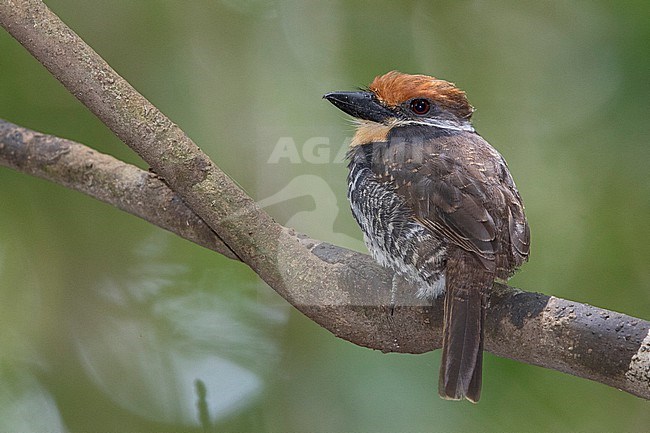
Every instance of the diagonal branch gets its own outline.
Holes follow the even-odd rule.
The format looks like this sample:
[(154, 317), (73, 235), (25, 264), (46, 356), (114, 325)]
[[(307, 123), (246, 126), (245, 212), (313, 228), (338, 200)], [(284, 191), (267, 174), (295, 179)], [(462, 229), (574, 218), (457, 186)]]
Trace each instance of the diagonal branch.
[[(312, 291), (329, 292), (332, 300), (338, 299), (333, 295), (338, 291), (337, 282), (320, 278), (326, 273), (327, 264), (306, 253), (307, 249), (290, 235), (265, 212), (210, 160), (182, 130), (140, 94), (39, 0), (0, 1), (0, 24), (37, 59), (76, 97), (85, 105), (125, 143), (136, 152), (227, 245), (266, 282), (293, 305), (314, 305)], [(304, 286), (311, 287), (310, 291), (300, 290)], [(278, 257), (282, 257), (282, 266), (278, 266)], [(292, 277), (297, 274), (301, 276), (299, 280)]]
[[(487, 327), (486, 349), (495, 354), (528, 363), (558, 370), (613, 386), (638, 396), (650, 399), (650, 322), (587, 305), (538, 294), (523, 292), (507, 286), (498, 286), (491, 298)], [(84, 193), (142, 218), (193, 242), (233, 258), (230, 251), (198, 216), (157, 176), (71, 141), (35, 132), (0, 120), (0, 165), (49, 180)], [(398, 305), (393, 314), (389, 314), (391, 275), (364, 255), (287, 231), (317, 259), (326, 261), (331, 267), (321, 278), (339, 280), (341, 291), (337, 299), (343, 300), (335, 306), (325, 293), (315, 293), (314, 305), (301, 308), (312, 319), (340, 337), (363, 346), (384, 351), (419, 353), (440, 347), (440, 302), (430, 308), (421, 307), (410, 295), (415, 289), (404, 285)]]
[(236, 260), (239, 258), (221, 240), (164, 182), (159, 176), (120, 161), (109, 155), (103, 154), (73, 141), (39, 133), (13, 124), (0, 119), (0, 165), (55, 182), (68, 188), (81, 192), (159, 226), (195, 243)]
[[(381, 350), (420, 353), (440, 346), (441, 302), (431, 307), (421, 305), (410, 295), (416, 291), (404, 282), (397, 309), (390, 315), (390, 273), (376, 265), (367, 256), (307, 238), (277, 224), (206, 156), (182, 131), (116, 73), (89, 47), (39, 0), (0, 1), (0, 23), (83, 103), (164, 178), (165, 182), (152, 175), (75, 143), (35, 133), (4, 122), (0, 131), (0, 163), (71, 187), (108, 202), (203, 245), (227, 254), (230, 249), (289, 302), (312, 319), (340, 337), (360, 345)], [(650, 323), (624, 315), (552, 297), (523, 292), (499, 284), (492, 295), (486, 335), (486, 349), (498, 355), (562, 371), (617, 387), (650, 400)], [(176, 226), (175, 217), (193, 226), (190, 231)], [(81, 185), (92, 178), (93, 189)]]

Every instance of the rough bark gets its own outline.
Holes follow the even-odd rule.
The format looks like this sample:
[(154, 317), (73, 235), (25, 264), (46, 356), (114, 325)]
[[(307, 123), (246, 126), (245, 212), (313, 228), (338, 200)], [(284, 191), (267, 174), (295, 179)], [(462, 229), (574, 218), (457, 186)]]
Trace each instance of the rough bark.
[[(336, 335), (357, 344), (381, 350), (417, 353), (439, 348), (440, 343), (441, 302), (425, 307), (411, 295), (416, 289), (403, 282), (396, 308), (390, 309), (391, 274), (378, 266), (367, 256), (305, 237), (279, 225), (264, 212), (191, 141), (182, 130), (137, 92), (39, 0), (12, 1), (2, 0), (0, 4), (0, 23), (82, 102), (119, 137), (134, 150), (165, 180), (74, 143), (28, 131), (4, 122), (0, 141), (0, 163), (79, 190), (114, 205), (214, 250), (242, 260), (291, 304)], [(638, 396), (650, 399), (650, 323), (624, 315), (573, 302), (498, 285), (492, 294), (486, 327), (486, 350), (498, 355), (562, 371), (617, 387)], [(190, 230), (179, 227), (175, 217), (194, 227)]]
[[(610, 385), (644, 398), (650, 398), (650, 322), (587, 305), (535, 293), (524, 292), (504, 285), (497, 285), (491, 296), (486, 326), (486, 349), (497, 355), (561, 371)], [(38, 133), (0, 120), (0, 165), (49, 180), (84, 193), (133, 214), (191, 241), (232, 258), (237, 259), (203, 221), (157, 176), (71, 141)], [(311, 303), (298, 306), (306, 315), (336, 335), (359, 345), (387, 352), (421, 353), (440, 347), (442, 307), (439, 302), (432, 306), (423, 305), (413, 295), (417, 289), (402, 280), (395, 310), (390, 307), (391, 273), (380, 267), (366, 255), (312, 239), (288, 229), (282, 229), (297, 243), (301, 244), (315, 260), (323, 261), (328, 268), (322, 278), (337, 281), (340, 293), (312, 291), (306, 285), (302, 290), (310, 291)]]

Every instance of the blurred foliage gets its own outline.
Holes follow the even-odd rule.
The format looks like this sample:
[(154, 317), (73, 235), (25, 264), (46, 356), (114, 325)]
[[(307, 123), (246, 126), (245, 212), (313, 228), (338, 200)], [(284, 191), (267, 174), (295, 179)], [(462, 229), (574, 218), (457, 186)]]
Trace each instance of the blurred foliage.
[[(512, 281), (515, 286), (584, 302), (650, 319), (650, 169), (650, 91), (648, 50), (650, 5), (647, 1), (536, 2), (504, 1), (427, 2), (423, 0), (334, 2), (253, 0), (190, 1), (50, 0), (46, 3), (121, 74), (184, 129), (213, 159), (281, 222), (313, 236), (353, 248), (361, 248), (360, 233), (349, 214), (345, 197), (346, 166), (339, 156), (353, 130), (345, 116), (320, 99), (323, 93), (366, 85), (376, 75), (391, 70), (432, 74), (458, 83), (476, 107), (475, 126), (506, 157), (526, 204), (533, 237), (531, 260)], [(0, 431), (361, 431), (528, 431), (649, 431), (649, 403), (597, 383), (486, 355), (484, 397), (478, 406), (441, 401), (436, 394), (438, 355), (382, 355), (338, 339), (291, 309), (245, 267), (204, 250), (112, 208), (55, 185), (0, 168)], [(76, 140), (135, 164), (145, 166), (10, 37), (0, 31), (0, 117), (37, 130)]]

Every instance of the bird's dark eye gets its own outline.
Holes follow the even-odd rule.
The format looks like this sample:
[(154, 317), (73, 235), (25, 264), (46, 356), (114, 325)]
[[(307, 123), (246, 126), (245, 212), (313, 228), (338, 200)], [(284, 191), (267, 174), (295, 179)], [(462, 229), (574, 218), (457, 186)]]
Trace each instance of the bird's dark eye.
[(410, 108), (412, 112), (418, 115), (424, 115), (428, 113), (431, 107), (431, 106), (430, 102), (426, 99), (413, 99), (410, 104)]

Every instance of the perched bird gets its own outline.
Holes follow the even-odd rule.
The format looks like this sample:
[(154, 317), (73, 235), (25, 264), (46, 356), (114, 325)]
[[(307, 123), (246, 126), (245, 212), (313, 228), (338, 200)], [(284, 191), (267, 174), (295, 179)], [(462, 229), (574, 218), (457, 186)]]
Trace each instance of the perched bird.
[(393, 71), (375, 78), (366, 91), (335, 92), (324, 95), (325, 99), (356, 119), (357, 128), (349, 149), (348, 197), (354, 217), (362, 229), (365, 242), (371, 254), (382, 265), (387, 266), (419, 286), (418, 297), (432, 299), (444, 294), (444, 331), (438, 394), (444, 399), (479, 401), (481, 390), (482, 358), (487, 297), (495, 278), (507, 280), (529, 256), (530, 233), (521, 198), (503, 157), (475, 131), (470, 122), (473, 109), (463, 92), (452, 83), (424, 75), (411, 75)]

